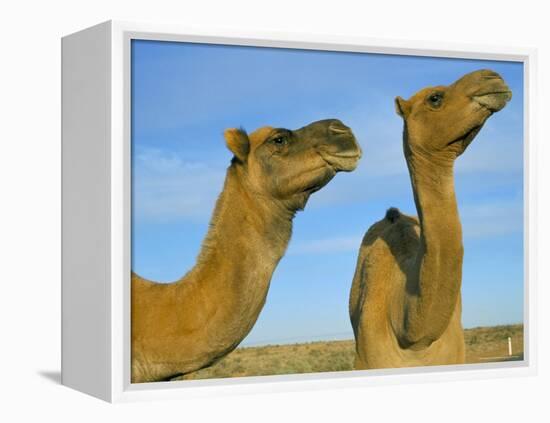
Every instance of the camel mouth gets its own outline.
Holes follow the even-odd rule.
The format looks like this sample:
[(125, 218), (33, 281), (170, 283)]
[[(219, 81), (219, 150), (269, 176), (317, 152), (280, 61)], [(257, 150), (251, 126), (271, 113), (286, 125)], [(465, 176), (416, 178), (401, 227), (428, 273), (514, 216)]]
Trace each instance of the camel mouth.
[(302, 191), (302, 193), (310, 195), (318, 191), (322, 188), (323, 188), (323, 185), (319, 184), (315, 184), (313, 185), (308, 187)]
[(510, 101), (512, 97), (512, 93), (508, 88), (503, 90), (495, 91), (485, 93), (477, 94), (472, 97), (478, 104), (492, 112), (497, 112), (504, 108), (508, 101)]
[(334, 154), (326, 153), (321, 153), (322, 158), (333, 168), (335, 172), (350, 172), (356, 169), (358, 163), (361, 157), (360, 153)]

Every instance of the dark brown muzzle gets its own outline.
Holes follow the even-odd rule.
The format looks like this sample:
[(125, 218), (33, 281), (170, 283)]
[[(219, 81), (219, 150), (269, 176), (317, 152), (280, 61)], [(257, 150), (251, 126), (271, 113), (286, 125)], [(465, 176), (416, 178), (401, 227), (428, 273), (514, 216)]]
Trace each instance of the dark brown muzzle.
[(362, 153), (361, 149), (351, 129), (342, 123), (339, 119), (325, 120), (327, 127), (327, 142), (318, 147), (318, 151), (325, 161), (333, 167), (335, 171), (351, 171), (355, 169), (361, 157)]

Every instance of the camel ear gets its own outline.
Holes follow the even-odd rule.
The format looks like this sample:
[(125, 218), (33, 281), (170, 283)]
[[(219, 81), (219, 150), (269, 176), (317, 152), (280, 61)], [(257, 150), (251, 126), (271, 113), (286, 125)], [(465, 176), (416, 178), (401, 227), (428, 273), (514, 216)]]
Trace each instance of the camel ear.
[(231, 128), (224, 131), (224, 135), (228, 149), (233, 153), (236, 158), (242, 162), (245, 162), (249, 152), (250, 148), (250, 144), (248, 136), (246, 132), (243, 129)]
[(395, 98), (395, 106), (397, 114), (401, 116), (404, 119), (406, 119), (410, 112), (410, 104), (405, 100), (399, 96)]

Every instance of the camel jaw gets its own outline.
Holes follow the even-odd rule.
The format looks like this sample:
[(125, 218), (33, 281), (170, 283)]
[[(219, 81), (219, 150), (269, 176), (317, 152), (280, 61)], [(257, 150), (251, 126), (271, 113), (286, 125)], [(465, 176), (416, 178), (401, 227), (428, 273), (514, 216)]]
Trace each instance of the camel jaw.
[(473, 140), (479, 132), (483, 126), (483, 124), (479, 124), (474, 126), (468, 130), (462, 135), (454, 140), (448, 143), (447, 146), (451, 146), (456, 144), (460, 144), (460, 150), (457, 154), (461, 154), (469, 145)]

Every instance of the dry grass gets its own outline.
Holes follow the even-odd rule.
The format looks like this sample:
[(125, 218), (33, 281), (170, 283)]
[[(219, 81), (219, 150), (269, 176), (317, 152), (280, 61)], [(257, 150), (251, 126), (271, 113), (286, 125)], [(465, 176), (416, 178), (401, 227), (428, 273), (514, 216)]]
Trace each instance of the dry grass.
[[(508, 325), (489, 327), (482, 327), (465, 330), (466, 358), (466, 363), (476, 363), (515, 360), (522, 360), (524, 348), (523, 325), (520, 324), (516, 325)], [(508, 337), (512, 337), (512, 348), (513, 356), (508, 358)]]
[[(286, 374), (312, 373), (321, 372), (352, 370), (354, 357), (354, 344), (352, 340), (339, 341), (318, 342), (284, 345), (271, 345), (259, 347), (249, 347), (239, 348), (214, 365), (184, 377), (186, 379), (201, 379)], [(480, 363), (523, 359), (523, 325), (505, 325), (507, 326), (483, 327), (465, 330), (466, 352), (466, 363)], [(508, 337), (512, 337), (513, 356), (508, 358)]]

